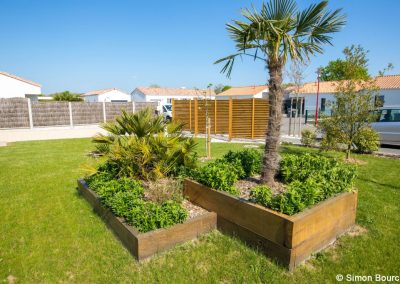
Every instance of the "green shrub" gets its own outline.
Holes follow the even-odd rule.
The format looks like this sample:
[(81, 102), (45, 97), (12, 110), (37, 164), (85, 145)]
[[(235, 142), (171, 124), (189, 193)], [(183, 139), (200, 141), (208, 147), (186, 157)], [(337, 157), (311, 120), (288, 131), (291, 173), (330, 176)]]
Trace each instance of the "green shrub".
[(251, 193), (251, 197), (259, 204), (285, 214), (292, 215), (297, 213), (331, 196), (351, 189), (356, 175), (356, 167), (342, 163), (335, 160), (320, 156), (306, 154), (301, 156), (291, 155), (284, 155), (280, 164), (280, 176), (287, 185), (284, 193), (273, 196), (271, 190), (265, 186), (258, 186), (254, 188)]
[(305, 154), (300, 156), (294, 155), (284, 155), (281, 160), (279, 174), (283, 181), (288, 184), (294, 181), (304, 181), (310, 177), (314, 177), (315, 180), (319, 180), (326, 183), (328, 186), (332, 185), (339, 188), (340, 192), (352, 186), (356, 173), (356, 168), (352, 165), (345, 164), (334, 159), (332, 159), (318, 155)]
[(360, 130), (355, 138), (354, 143), (356, 147), (357, 152), (362, 153), (371, 153), (378, 150), (379, 149), (380, 141), (379, 134), (373, 129), (369, 127), (365, 127)]
[(103, 177), (104, 176), (101, 172), (98, 176), (97, 173), (91, 180), (89, 184), (90, 188), (95, 191), (102, 201), (106, 206), (110, 206), (110, 203), (114, 195), (119, 192), (131, 192), (131, 195), (136, 197), (136, 199), (142, 198), (144, 194), (144, 190), (142, 186), (138, 181), (131, 179), (127, 178), (123, 178), (118, 180), (114, 179), (110, 180), (104, 180)]
[(270, 207), (272, 198), (272, 192), (270, 188), (268, 186), (264, 185), (259, 185), (251, 189), (250, 195), (251, 199), (252, 199), (257, 203), (262, 205), (266, 207)]
[(301, 143), (306, 146), (309, 147), (315, 145), (316, 140), (316, 136), (315, 131), (313, 131), (309, 129), (303, 129), (301, 133)]
[(138, 199), (137, 193), (133, 191), (120, 191), (115, 193), (112, 197), (108, 199), (108, 203), (106, 204), (113, 212), (116, 216), (122, 217), (126, 218), (134, 207), (139, 206), (142, 201), (139, 197)]
[(242, 170), (239, 173), (239, 178), (246, 178), (252, 176), (261, 172), (261, 164), (262, 156), (261, 152), (254, 149), (244, 149), (246, 150), (236, 151), (237, 152), (230, 151), (223, 156), (223, 160), (233, 164), (236, 166), (240, 166)]
[(143, 201), (139, 201), (130, 211), (127, 215), (126, 219), (129, 224), (133, 226), (141, 232), (146, 232), (160, 228), (163, 228), (171, 226), (175, 224), (184, 222), (187, 218), (188, 214), (186, 210), (178, 203), (172, 201), (168, 201), (160, 205), (155, 203)]
[(146, 180), (156, 180), (168, 176), (175, 176), (180, 174), (183, 167), (188, 168), (195, 168), (197, 160), (197, 155), (195, 149), (197, 144), (193, 138), (187, 137), (182, 133), (183, 124), (174, 122), (168, 123), (164, 120), (163, 116), (154, 116), (153, 112), (149, 109), (145, 109), (133, 114), (122, 111), (122, 115), (117, 117), (113, 122), (103, 124), (102, 128), (108, 132), (107, 135), (99, 134), (93, 138), (97, 151), (107, 157), (116, 168), (118, 177), (124, 177), (138, 178)]
[(218, 190), (225, 191), (234, 195), (238, 195), (238, 191), (233, 185), (238, 179), (238, 167), (233, 164), (226, 162), (222, 160), (216, 160), (197, 170), (193, 172), (192, 177), (197, 181), (211, 188)]

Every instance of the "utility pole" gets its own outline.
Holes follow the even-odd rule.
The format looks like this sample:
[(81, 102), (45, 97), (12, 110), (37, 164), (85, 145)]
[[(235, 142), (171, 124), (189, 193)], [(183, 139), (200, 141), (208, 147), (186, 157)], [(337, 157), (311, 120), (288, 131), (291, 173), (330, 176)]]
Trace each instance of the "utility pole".
[(319, 99), (319, 90), (320, 80), (320, 76), (321, 68), (318, 68), (317, 71), (317, 92), (316, 103), (315, 120), (315, 125), (317, 128), (318, 124), (318, 115)]

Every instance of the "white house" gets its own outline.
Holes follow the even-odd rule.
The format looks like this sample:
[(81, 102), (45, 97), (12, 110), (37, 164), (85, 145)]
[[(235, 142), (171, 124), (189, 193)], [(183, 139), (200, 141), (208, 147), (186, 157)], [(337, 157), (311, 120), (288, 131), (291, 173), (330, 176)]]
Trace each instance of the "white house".
[[(375, 97), (382, 101), (384, 106), (400, 105), (400, 75), (387, 75), (385, 76), (379, 76), (375, 77), (375, 83), (379, 89), (379, 94)], [(319, 111), (329, 115), (332, 106), (335, 102), (335, 94), (339, 81), (329, 81), (327, 82), (320, 82), (319, 86), (318, 107)], [(298, 96), (304, 98), (304, 112), (308, 111), (309, 113), (314, 114), (316, 107), (317, 90), (318, 86), (317, 82), (305, 83), (300, 89)], [(289, 97), (295, 97), (297, 93), (293, 92)]]
[(212, 90), (203, 90), (180, 88), (164, 88), (142, 87), (138, 87), (131, 92), (132, 101), (139, 102), (157, 102), (159, 106), (172, 103), (172, 99), (183, 100), (188, 100), (197, 98), (199, 99), (203, 99), (207, 96), (207, 99), (214, 99), (216, 93)]
[(225, 100), (230, 98), (237, 99), (261, 98), (268, 98), (268, 86), (264, 85), (257, 85), (253, 86), (233, 87), (227, 90), (216, 95), (216, 99), (222, 100), (225, 99)]
[(85, 102), (130, 102), (132, 97), (128, 94), (118, 89), (114, 88), (109, 88), (111, 89), (104, 89), (91, 91), (81, 95), (83, 97)]
[(41, 85), (32, 81), (24, 79), (20, 77), (10, 74), (6, 72), (0, 71), (0, 98), (14, 98), (16, 97), (20, 98), (24, 98), (28, 95), (37, 95), (41, 94)]

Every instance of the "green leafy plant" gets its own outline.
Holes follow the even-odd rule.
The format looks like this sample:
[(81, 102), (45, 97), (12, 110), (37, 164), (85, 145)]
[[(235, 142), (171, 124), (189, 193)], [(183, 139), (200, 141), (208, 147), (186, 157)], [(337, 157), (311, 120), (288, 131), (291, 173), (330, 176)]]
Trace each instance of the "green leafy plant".
[(301, 133), (301, 143), (306, 146), (309, 147), (315, 145), (316, 141), (316, 136), (315, 131), (313, 131), (309, 129), (303, 129)]
[(360, 153), (371, 153), (378, 150), (379, 148), (380, 143), (380, 139), (379, 135), (375, 130), (370, 127), (366, 127), (361, 129), (360, 129), (354, 141), (354, 143), (356, 147), (356, 151)]
[(211, 188), (218, 190), (225, 191), (234, 195), (238, 195), (238, 191), (233, 185), (238, 179), (238, 167), (233, 164), (227, 162), (223, 160), (216, 160), (197, 170), (193, 172), (192, 177), (197, 181)]
[(178, 203), (173, 201), (167, 201), (161, 205), (151, 202), (139, 201), (129, 212), (126, 217), (128, 223), (136, 228), (141, 232), (146, 232), (160, 228), (163, 228), (171, 226), (175, 224), (184, 222), (188, 215), (187, 211)]
[(237, 152), (230, 151), (223, 156), (224, 160), (235, 165), (236, 166), (241, 168), (238, 174), (239, 178), (245, 178), (250, 177), (261, 172), (261, 164), (262, 156), (261, 152), (254, 149), (244, 149), (246, 150), (236, 151)]
[(144, 190), (142, 186), (138, 181), (127, 178), (122, 178), (118, 180), (113, 179), (113, 180), (106, 181), (100, 180), (93, 184), (93, 181), (91, 184), (92, 189), (98, 194), (102, 201), (106, 206), (110, 206), (110, 203), (114, 195), (119, 192), (131, 192), (131, 195), (136, 197), (136, 199), (143, 198)]
[(272, 196), (272, 192), (270, 188), (268, 186), (264, 185), (259, 185), (251, 189), (250, 195), (251, 199), (252, 199), (257, 203), (262, 205), (266, 207), (270, 207), (271, 205)]
[(193, 168), (196, 166), (197, 156), (195, 152), (195, 148), (196, 144), (192, 138), (185, 137), (182, 133), (183, 124), (177, 123), (166, 123), (162, 116), (155, 116), (150, 109), (145, 109), (133, 114), (124, 112), (112, 122), (101, 125), (109, 133), (106, 135), (100, 134), (94, 137), (93, 141), (97, 146), (97, 151), (107, 156), (108, 160), (117, 166), (117, 176), (124, 176), (149, 180), (153, 180), (167, 176), (178, 174), (182, 167)]

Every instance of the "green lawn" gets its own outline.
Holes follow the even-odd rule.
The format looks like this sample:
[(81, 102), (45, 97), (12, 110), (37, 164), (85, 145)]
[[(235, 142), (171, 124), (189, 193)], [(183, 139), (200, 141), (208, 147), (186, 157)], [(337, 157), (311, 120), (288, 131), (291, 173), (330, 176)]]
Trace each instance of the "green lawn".
[[(273, 263), (263, 255), (247, 247), (239, 241), (224, 235), (216, 231), (193, 242), (182, 245), (141, 264), (137, 263), (93, 212), (90, 207), (76, 192), (76, 179), (82, 175), (82, 165), (94, 162), (85, 155), (92, 147), (89, 139), (73, 139), (69, 140), (42, 141), (16, 143), (0, 149), (0, 283), (5, 281), (11, 275), (17, 278), (17, 283), (49, 283), (60, 282), (95, 283), (148, 282), (173, 283), (192, 282), (223, 282), (324, 283), (334, 283), (336, 274), (372, 275), (377, 274), (400, 275), (400, 209), (400, 161), (366, 156), (356, 156), (367, 163), (359, 167), (359, 177), (356, 184), (359, 189), (359, 200), (357, 223), (367, 229), (368, 233), (355, 237), (343, 236), (336, 247), (318, 255), (306, 265), (291, 273)], [(218, 156), (231, 149), (240, 149), (242, 144), (215, 144), (213, 146), (213, 155)], [(299, 152), (305, 149), (286, 145), (283, 152)]]

